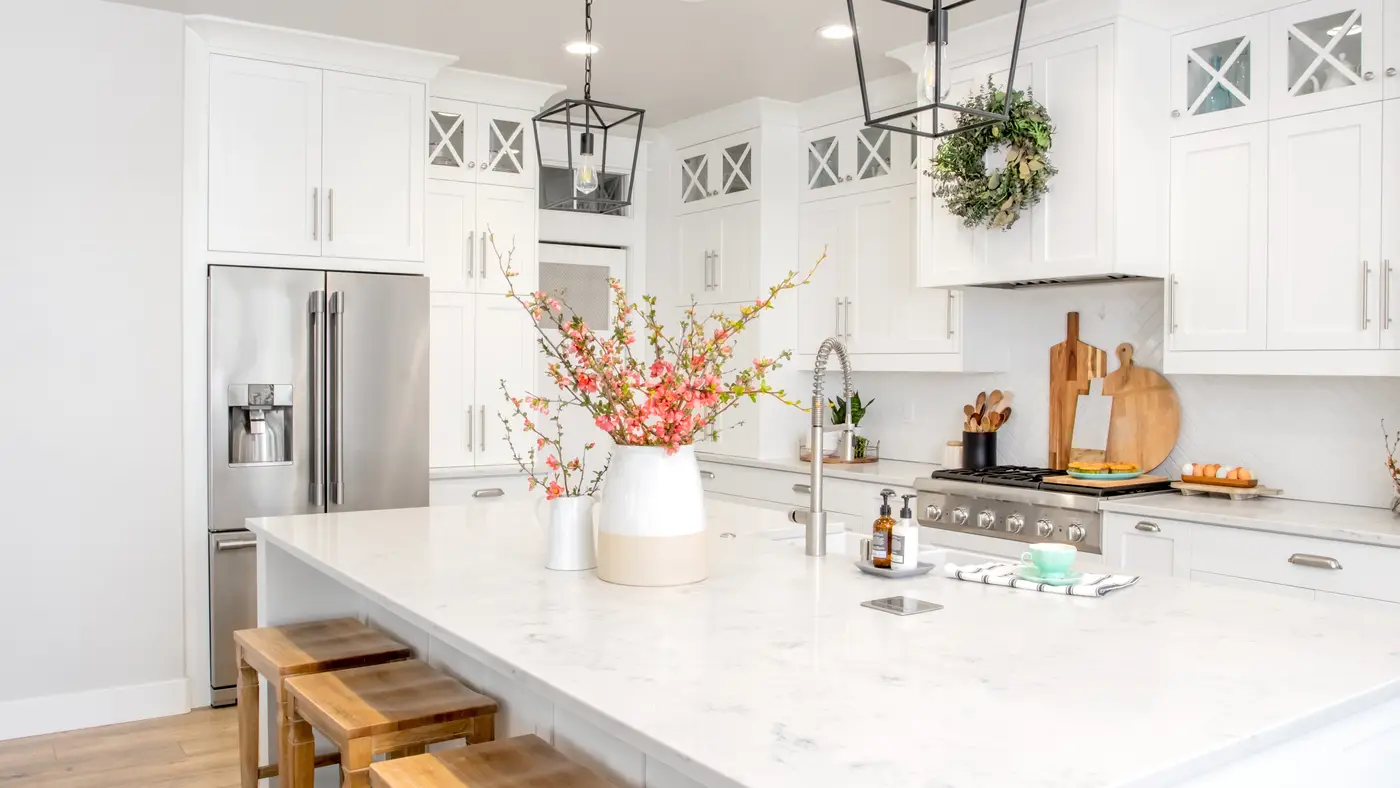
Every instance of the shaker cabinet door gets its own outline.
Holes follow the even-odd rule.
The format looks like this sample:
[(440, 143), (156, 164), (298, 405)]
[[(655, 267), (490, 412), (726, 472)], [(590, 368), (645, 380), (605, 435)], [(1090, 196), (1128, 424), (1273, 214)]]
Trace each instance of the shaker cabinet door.
[(476, 185), (450, 180), (429, 180), (427, 191), (425, 241), (425, 260), (431, 288), (435, 292), (472, 292), (476, 289), (477, 271), (482, 261), (476, 228)]
[(1382, 300), (1379, 311), (1382, 347), (1388, 349), (1400, 349), (1400, 324), (1396, 324), (1396, 314), (1400, 306), (1400, 282), (1397, 282), (1396, 272), (1400, 265), (1400, 99), (1383, 102), (1383, 124), (1384, 137), (1382, 159), (1383, 171), (1382, 222), (1382, 252), (1380, 288)]
[(483, 184), (477, 187), (476, 235), (480, 254), (477, 269), (477, 292), (505, 295), (509, 287), (502, 266), (509, 258), (510, 268), (519, 274), (514, 280), (515, 290), (522, 292), (532, 292), (536, 284), (537, 230), (537, 214), (536, 192), (531, 190)]
[(403, 81), (328, 71), (324, 73), (324, 147), (325, 231), (324, 252), (327, 256), (382, 260), (423, 261), (423, 212), (426, 163), (421, 151), (427, 124), (424, 85)]
[[(541, 354), (535, 343), (535, 330), (528, 314), (515, 300), (496, 295), (479, 295), (476, 307), (476, 335), (479, 339), (475, 351), (475, 399), (477, 416), (475, 457), (477, 465), (501, 465), (514, 463), (514, 456), (507, 440), (502, 418), (513, 420), (514, 416), (501, 388), (503, 383), (513, 398), (536, 392), (536, 370)], [(529, 444), (529, 438), (514, 423), (512, 437), (523, 458)]]
[(1269, 254), (1268, 123), (1258, 123), (1173, 139), (1172, 146), (1170, 270), (1167, 282), (1167, 333), (1171, 350), (1265, 350)]
[(319, 208), (322, 198), (322, 74), (321, 70), (213, 54), (209, 60), (209, 100), (208, 245), (214, 251), (312, 256), (320, 255), (324, 228)]
[(459, 467), (475, 465), (476, 425), (479, 417), (475, 409), (475, 364), (474, 353), (476, 342), (475, 307), (473, 296), (459, 293), (433, 293), (430, 298), (429, 423), (429, 463), (431, 467)]
[(798, 270), (804, 277), (825, 253), (825, 258), (812, 275), (811, 282), (795, 291), (799, 314), (797, 346), (793, 349), (795, 354), (815, 354), (828, 336), (845, 340), (842, 329), (844, 299), (849, 295), (850, 285), (848, 278), (852, 264), (843, 233), (845, 200), (838, 199), (806, 203), (801, 206)]

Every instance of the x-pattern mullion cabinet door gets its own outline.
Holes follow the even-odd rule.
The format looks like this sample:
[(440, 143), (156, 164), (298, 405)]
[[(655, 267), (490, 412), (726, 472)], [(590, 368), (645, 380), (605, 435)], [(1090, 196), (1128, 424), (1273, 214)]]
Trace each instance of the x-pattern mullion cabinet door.
[(682, 209), (697, 207), (712, 196), (710, 187), (712, 162), (710, 148), (692, 148), (681, 152), (679, 160), (680, 205)]
[(825, 126), (805, 132), (802, 136), (802, 169), (804, 186), (803, 199), (822, 199), (841, 195), (846, 191), (843, 187), (851, 177), (847, 172), (845, 158), (851, 156), (848, 139), (849, 133), (847, 122)]
[(721, 195), (739, 195), (753, 190), (756, 184), (756, 173), (754, 151), (754, 143), (750, 140), (733, 140), (720, 143), (718, 149), (720, 160), (720, 178), (718, 190)]
[(434, 97), (429, 99), (428, 134), (427, 140), (428, 156), (428, 178), (475, 183), (477, 179), (476, 167), (477, 104)]
[(528, 188), (534, 188), (536, 175), (536, 155), (533, 149), (532, 113), (523, 110), (486, 105), (477, 105), (477, 179), (479, 183)]
[(1281, 118), (1381, 100), (1384, 91), (1382, 0), (1311, 0), (1274, 11), (1270, 15), (1272, 41), (1270, 45), (1271, 83), (1270, 117)]
[(1175, 36), (1172, 43), (1171, 75), (1172, 105), (1172, 135), (1181, 135), (1264, 121), (1268, 118), (1270, 63), (1268, 52), (1271, 39), (1268, 14), (1261, 14)]

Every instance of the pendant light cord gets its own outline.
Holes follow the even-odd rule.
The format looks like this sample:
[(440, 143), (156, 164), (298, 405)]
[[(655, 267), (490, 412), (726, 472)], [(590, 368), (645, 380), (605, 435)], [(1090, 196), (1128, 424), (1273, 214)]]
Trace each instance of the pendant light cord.
[(585, 85), (584, 96), (585, 100), (591, 100), (592, 56), (592, 32), (593, 28), (592, 11), (592, 0), (585, 0), (585, 41), (586, 45), (585, 66)]

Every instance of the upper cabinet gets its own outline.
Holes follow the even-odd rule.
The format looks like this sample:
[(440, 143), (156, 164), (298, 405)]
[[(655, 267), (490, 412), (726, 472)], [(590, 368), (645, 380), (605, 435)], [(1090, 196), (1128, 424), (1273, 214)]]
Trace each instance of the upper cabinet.
[(1270, 62), (1268, 54), (1271, 39), (1268, 13), (1242, 19), (1179, 35), (1173, 39), (1171, 60), (1172, 134), (1179, 135), (1268, 120)]
[(530, 188), (536, 187), (537, 157), (533, 147), (532, 114), (523, 110), (434, 97), (429, 101), (428, 134), (427, 138), (429, 178)]
[(683, 214), (759, 200), (759, 133), (754, 129), (676, 151), (676, 211)]
[(677, 222), (678, 257), (680, 261), (683, 287), (691, 300), (698, 304), (720, 304), (752, 301), (760, 295), (757, 275), (760, 264), (760, 239), (759, 206), (751, 203), (712, 211), (700, 212), (683, 216)]
[(267, 254), (415, 262), (423, 261), (423, 200), (425, 165), (419, 150), (426, 131), (426, 86), (422, 83), (335, 72), (224, 55), (209, 56), (208, 247), (211, 252)]
[(516, 287), (522, 291), (533, 290), (536, 281), (537, 215), (533, 191), (490, 185), (480, 185), (434, 179), (428, 183), (426, 270), (433, 292), (484, 293), (505, 294), (509, 288), (501, 266), (509, 258), (512, 269), (517, 272)]
[(1310, 0), (1271, 12), (1271, 117), (1280, 118), (1380, 100), (1384, 93), (1382, 45), (1383, 41), (1382, 0)]
[(912, 136), (883, 129), (865, 126), (862, 119), (853, 119), (805, 131), (801, 138), (803, 201), (820, 200), (911, 183), (915, 177), (911, 156)]

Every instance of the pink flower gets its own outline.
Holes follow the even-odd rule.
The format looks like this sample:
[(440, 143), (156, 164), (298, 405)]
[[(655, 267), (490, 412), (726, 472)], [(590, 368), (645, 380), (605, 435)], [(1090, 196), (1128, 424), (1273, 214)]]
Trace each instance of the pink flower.
[(576, 384), (578, 389), (583, 392), (588, 393), (593, 393), (598, 391), (598, 379), (594, 376), (586, 374), (581, 374), (577, 376)]
[(554, 500), (562, 496), (564, 492), (563, 488), (557, 481), (551, 480), (546, 489), (546, 496), (547, 500)]
[(546, 464), (551, 470), (558, 471), (560, 468), (560, 462), (555, 456), (551, 455), (546, 458)]

